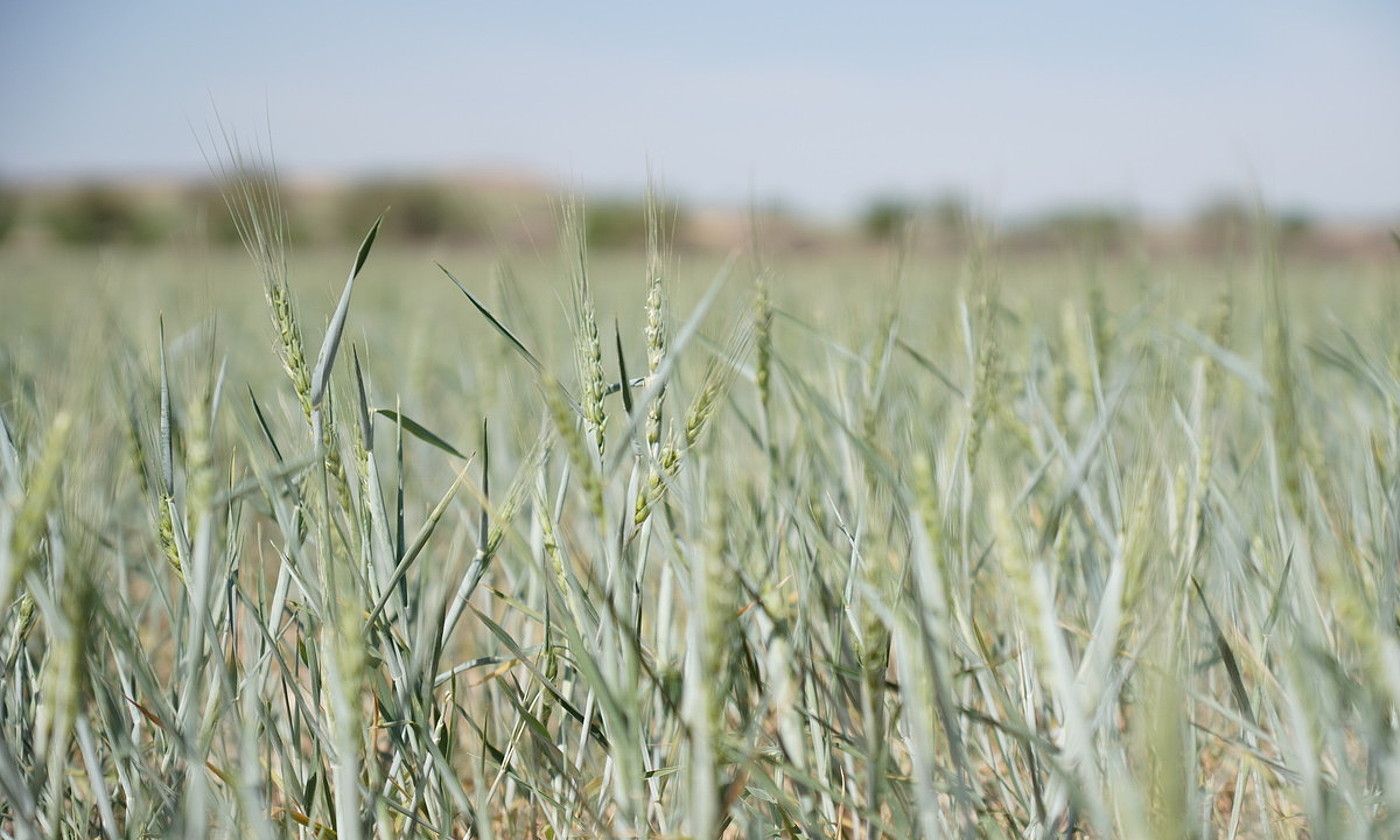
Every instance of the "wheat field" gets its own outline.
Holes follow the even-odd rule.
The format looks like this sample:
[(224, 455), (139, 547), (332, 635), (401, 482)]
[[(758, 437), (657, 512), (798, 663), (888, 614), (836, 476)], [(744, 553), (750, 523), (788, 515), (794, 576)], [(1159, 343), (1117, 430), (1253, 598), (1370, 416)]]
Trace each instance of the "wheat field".
[(560, 210), (559, 241), (516, 256), (374, 247), (374, 218), (359, 252), (289, 254), (275, 183), (246, 175), (227, 194), (248, 249), (0, 255), (0, 835), (7, 837), (1162, 837), (1380, 837), (1400, 835), (1400, 569), (1400, 262), (1293, 265), (1264, 245), (1224, 260), (1089, 256), (1005, 261), (991, 247), (936, 261), (912, 251), (819, 258), (765, 253), (762, 231), (731, 255), (676, 253), (656, 215), (644, 254), (587, 253), (576, 203)]

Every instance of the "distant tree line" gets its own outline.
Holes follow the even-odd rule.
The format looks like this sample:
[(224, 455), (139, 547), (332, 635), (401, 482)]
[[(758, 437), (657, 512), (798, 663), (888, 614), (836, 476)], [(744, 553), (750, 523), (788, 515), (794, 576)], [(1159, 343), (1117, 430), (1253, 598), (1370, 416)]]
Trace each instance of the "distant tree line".
[[(528, 213), (517, 203), (482, 194), (458, 184), (407, 178), (372, 178), (333, 187), (289, 191), (288, 235), (295, 244), (337, 244), (357, 241), (375, 217), (387, 210), (381, 236), (387, 241), (472, 245), (499, 242), (501, 228), (518, 229), (529, 214), (530, 235), (547, 236), (558, 219), (546, 193), (530, 197)], [(22, 189), (0, 183), (0, 243), (22, 229), (54, 242), (72, 246), (123, 245), (140, 247), (179, 239), (233, 247), (240, 236), (219, 184), (200, 183), (165, 189), (130, 187), (95, 182), (50, 189)], [(1075, 249), (1107, 253), (1128, 252), (1161, 228), (1148, 224), (1131, 208), (1107, 206), (1070, 207), (993, 225), (962, 195), (944, 192), (924, 201), (902, 196), (883, 196), (870, 201), (856, 223), (859, 236), (872, 243), (891, 243), (902, 239), (947, 250), (967, 249), (976, 238), (992, 237), (1007, 250), (1031, 251)], [(1285, 246), (1308, 242), (1317, 227), (1305, 212), (1266, 212), (1253, 202), (1226, 196), (1204, 203), (1175, 233), (1195, 251), (1218, 253), (1248, 250), (1266, 235)], [(586, 201), (585, 232), (590, 247), (637, 248), (646, 241), (645, 207), (641, 198), (611, 197)], [(681, 204), (671, 201), (662, 207), (662, 224), (684, 244), (690, 216)], [(803, 225), (796, 215), (777, 213), (793, 242), (802, 240)]]
[(0, 243), (5, 240), (17, 221), (19, 208), (19, 197), (17, 192), (0, 183)]
[[(212, 181), (170, 189), (141, 189), (94, 182), (49, 189), (21, 189), (0, 184), (0, 242), (21, 226), (50, 241), (70, 246), (126, 245), (143, 246), (180, 239), (206, 242), (221, 246), (237, 246), (240, 234), (228, 205), (229, 197), (238, 202), (236, 189), (229, 193)], [(474, 194), (471, 190), (421, 179), (372, 178), (325, 189), (289, 190), (286, 197), (290, 240), (307, 244), (356, 242), (379, 214), (385, 212), (381, 240), (415, 244), (438, 242), (467, 245), (491, 242), (497, 226), (518, 224), (521, 207)], [(600, 248), (628, 248), (643, 245), (646, 236), (645, 205), (641, 199), (608, 198), (586, 203), (585, 232), (589, 245)], [(543, 193), (524, 202), (542, 226), (553, 225), (556, 208)], [(663, 225), (674, 232), (684, 223), (681, 205), (670, 201), (661, 208)]]
[[(174, 190), (143, 190), (95, 182), (54, 189), (21, 189), (0, 185), (0, 242), (22, 226), (51, 241), (72, 246), (124, 245), (143, 246), (179, 239), (191, 239), (223, 246), (237, 246), (240, 235), (224, 191), (215, 183), (199, 183)], [(360, 238), (378, 213), (389, 210), (380, 236), (412, 243), (439, 240), (473, 243), (484, 239), (490, 231), (472, 196), (419, 181), (375, 180), (357, 183), (322, 196), (293, 194), (288, 200), (289, 237), (294, 241), (333, 243)]]
[[(868, 203), (858, 224), (866, 240), (885, 244), (907, 236), (919, 242), (965, 246), (972, 235), (996, 230), (996, 241), (1009, 250), (1033, 251), (1070, 248), (1106, 253), (1124, 252), (1139, 243), (1152, 227), (1131, 207), (1099, 206), (1069, 206), (991, 226), (970, 203), (956, 194), (946, 194), (924, 202), (902, 197), (881, 196)], [(1271, 236), (1283, 247), (1305, 242), (1316, 227), (1313, 217), (1301, 211), (1271, 212), (1251, 201), (1224, 195), (1203, 203), (1191, 217), (1178, 226), (1180, 237), (1197, 250), (1214, 253), (1251, 248), (1264, 236)]]

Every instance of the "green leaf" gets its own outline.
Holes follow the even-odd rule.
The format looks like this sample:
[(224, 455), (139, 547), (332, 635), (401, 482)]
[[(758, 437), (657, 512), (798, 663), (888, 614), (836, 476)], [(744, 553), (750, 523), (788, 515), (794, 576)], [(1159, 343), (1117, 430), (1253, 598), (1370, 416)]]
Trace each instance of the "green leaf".
[(371, 413), (385, 417), (391, 421), (401, 425), (403, 429), (424, 442), (458, 458), (465, 460), (467, 456), (447, 442), (441, 437), (406, 415), (393, 409), (383, 408), (374, 408)]
[(354, 283), (368, 257), (383, 219), (382, 212), (372, 226), (360, 246), (354, 263), (328, 328), (319, 353), (313, 375), (311, 400), (313, 407), (319, 407), (325, 393), (348, 313)]
[(537, 372), (543, 372), (543, 366), (515, 335), (515, 334), (490, 312), (488, 308), (477, 298), (445, 267), (441, 263), (437, 263), (438, 267), (448, 278), (468, 299), (472, 304), (488, 321), (526, 360)]

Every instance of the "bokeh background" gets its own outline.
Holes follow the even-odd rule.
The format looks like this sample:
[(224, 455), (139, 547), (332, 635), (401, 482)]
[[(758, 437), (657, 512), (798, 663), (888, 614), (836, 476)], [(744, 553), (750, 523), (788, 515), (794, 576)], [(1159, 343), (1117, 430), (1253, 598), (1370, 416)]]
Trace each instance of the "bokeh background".
[(1233, 247), (1267, 213), (1287, 248), (1320, 256), (1384, 254), (1400, 208), (1400, 6), (1382, 1), (1119, 4), (1105, 2), (708, 4), (144, 2), (4, 2), (0, 6), (0, 230), (9, 247), (233, 241), (208, 161), (226, 150), (226, 134), (275, 158), (290, 197), (295, 236), (303, 244), (344, 245), (387, 203), (395, 206), (385, 235), (403, 241), (527, 248), (553, 234), (552, 199), (565, 193), (587, 196), (592, 243), (626, 248), (641, 239), (639, 200), (649, 176), (665, 186), (683, 248), (727, 248), (748, 235), (748, 214), (762, 215), (771, 247), (850, 248), (887, 239), (916, 217), (924, 247), (962, 248), (970, 219), (983, 220), (1010, 251), (1074, 247), (1217, 250)]

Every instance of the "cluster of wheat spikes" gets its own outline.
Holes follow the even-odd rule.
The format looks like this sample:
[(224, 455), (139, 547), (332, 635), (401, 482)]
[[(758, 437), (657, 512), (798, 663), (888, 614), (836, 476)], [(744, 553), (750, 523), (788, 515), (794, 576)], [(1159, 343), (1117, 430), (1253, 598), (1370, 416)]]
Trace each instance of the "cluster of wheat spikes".
[[(782, 294), (782, 272), (760, 259), (734, 258), (681, 318), (659, 203), (650, 201), (645, 276), (633, 280), (633, 331), (600, 316), (579, 208), (563, 213), (573, 369), (541, 350), (505, 273), (503, 305), (442, 269), (464, 296), (459, 323), (497, 351), (449, 361), (467, 389), (499, 383), (491, 410), (510, 428), (462, 418), (481, 438), (470, 454), (408, 415), (366, 363), (398, 348), (351, 344), (352, 295), (379, 228), (370, 226), (313, 360), (287, 275), (285, 224), (273, 178), (234, 156), (229, 202), (268, 297), (275, 350), (244, 351), (265, 377), (233, 389), (213, 347), (206, 364), (150, 335), (154, 363), (112, 358), (113, 371), (2, 373), (0, 399), (0, 837), (861, 837), (1355, 837), (1400, 835), (1400, 343), (1393, 328), (1335, 323), (1304, 344), (1274, 267), (1181, 318), (1160, 313), (1152, 297), (1115, 314), (1096, 285), (1043, 328), (996, 284), (990, 260), (971, 260), (962, 303), (932, 321), (907, 316), (898, 300), (851, 288), (824, 322)], [(438, 392), (438, 417), (466, 395)]]

